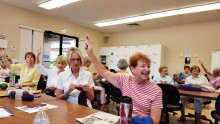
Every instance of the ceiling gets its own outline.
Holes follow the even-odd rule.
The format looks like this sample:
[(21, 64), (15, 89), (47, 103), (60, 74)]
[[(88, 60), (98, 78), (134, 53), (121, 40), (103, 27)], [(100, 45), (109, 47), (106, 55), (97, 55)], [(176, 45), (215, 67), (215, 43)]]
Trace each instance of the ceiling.
[(220, 10), (217, 10), (184, 15), (168, 17), (156, 19), (137, 22), (141, 26), (129, 26), (125, 24), (118, 25), (106, 27), (96, 27), (93, 23), (99, 22), (113, 20), (120, 18), (122, 18), (141, 15), (151, 13), (180, 8), (206, 4), (211, 3), (220, 2), (220, 0), (82, 0), (78, 2), (74, 3), (58, 8), (50, 10), (46, 10), (38, 7), (37, 5), (44, 2), (49, 0), (0, 0), (2, 2), (24, 8), (47, 15), (53, 16), (67, 20), (79, 25), (101, 31), (110, 33), (114, 32), (118, 32), (135, 30), (155, 28), (168, 26), (182, 24), (219, 20), (220, 18)]

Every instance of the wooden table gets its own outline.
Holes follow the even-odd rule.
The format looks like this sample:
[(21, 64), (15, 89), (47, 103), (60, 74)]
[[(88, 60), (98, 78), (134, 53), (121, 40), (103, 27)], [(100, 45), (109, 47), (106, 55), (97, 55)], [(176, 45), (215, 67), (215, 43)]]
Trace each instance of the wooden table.
[[(58, 107), (53, 109), (47, 110), (45, 111), (49, 118), (50, 122), (50, 124), (81, 124), (74, 118), (81, 118), (97, 112), (99, 111), (94, 109), (93, 109), (79, 105), (68, 102), (63, 100), (57, 99), (56, 98), (44, 95), (38, 99), (37, 99), (32, 102), (46, 102), (46, 103), (58, 106)], [(19, 110), (14, 107), (22, 106), (26, 105), (31, 102), (24, 101), (11, 99), (6, 97), (2, 97), (1, 99), (0, 97), (0, 106), (2, 106), (9, 109), (10, 110), (15, 114), (14, 116), (1, 119), (0, 120), (0, 124), (33, 124), (33, 121), (37, 113), (32, 113), (30, 114)]]
[(193, 91), (183, 90), (179, 90), (180, 95), (185, 96), (189, 96), (199, 98), (209, 99), (212, 100), (216, 100), (219, 94), (219, 93), (204, 92), (200, 91)]

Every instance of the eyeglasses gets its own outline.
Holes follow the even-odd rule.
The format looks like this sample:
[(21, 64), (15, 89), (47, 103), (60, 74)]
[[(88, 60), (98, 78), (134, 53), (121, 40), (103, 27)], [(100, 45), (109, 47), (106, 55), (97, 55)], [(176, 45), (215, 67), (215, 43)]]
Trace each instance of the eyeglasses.
[(77, 59), (70, 59), (70, 61), (77, 61), (78, 62), (82, 60), (79, 58)]

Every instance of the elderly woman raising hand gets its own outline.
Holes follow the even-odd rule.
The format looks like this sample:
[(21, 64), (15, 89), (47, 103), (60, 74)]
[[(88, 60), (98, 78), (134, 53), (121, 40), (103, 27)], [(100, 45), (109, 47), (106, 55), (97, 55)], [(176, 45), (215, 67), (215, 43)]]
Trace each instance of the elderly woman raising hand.
[(127, 96), (131, 97), (134, 102), (133, 103), (133, 111), (132, 115), (135, 116), (151, 116), (153, 119), (155, 124), (158, 124), (160, 120), (161, 113), (162, 107), (162, 92), (160, 88), (155, 84), (153, 84), (150, 80), (149, 76), (150, 72), (150, 66), (151, 62), (149, 58), (144, 54), (140, 53), (135, 53), (130, 59), (130, 67), (133, 74), (133, 76), (128, 76), (120, 74), (116, 74), (109, 71), (100, 63), (93, 52), (92, 45), (92, 44), (89, 38), (88, 41), (85, 45), (85, 49), (97, 71), (100, 75), (122, 91), (123, 96)]

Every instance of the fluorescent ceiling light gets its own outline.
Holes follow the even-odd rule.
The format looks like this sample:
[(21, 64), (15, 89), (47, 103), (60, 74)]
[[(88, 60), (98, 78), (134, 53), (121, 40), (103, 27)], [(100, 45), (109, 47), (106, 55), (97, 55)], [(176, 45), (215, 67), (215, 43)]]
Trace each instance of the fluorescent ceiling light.
[(211, 4), (198, 6), (190, 7), (186, 8), (178, 9), (167, 11), (161, 12), (150, 14), (139, 16), (127, 18), (110, 21), (97, 23), (95, 25), (99, 27), (103, 27), (108, 26), (121, 24), (134, 22), (146, 20), (159, 18), (171, 16), (178, 15), (193, 13), (207, 11), (220, 9), (220, 3), (214, 3), (216, 4)]
[(74, 2), (81, 1), (79, 0), (50, 0), (50, 1), (43, 3), (39, 5), (38, 6), (45, 9), (49, 9), (48, 10), (63, 6)]

